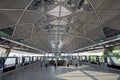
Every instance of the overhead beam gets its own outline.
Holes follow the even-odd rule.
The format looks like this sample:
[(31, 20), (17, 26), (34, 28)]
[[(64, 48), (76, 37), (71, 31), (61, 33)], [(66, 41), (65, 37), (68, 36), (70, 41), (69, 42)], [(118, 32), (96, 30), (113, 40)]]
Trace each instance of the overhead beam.
[(71, 51), (69, 52), (73, 52), (78, 51), (92, 47), (104, 45), (108, 43), (113, 42), (120, 40), (120, 38), (115, 38), (117, 39), (114, 39), (107, 41), (99, 43), (89, 46), (78, 49)]
[(34, 0), (31, 0), (25, 8), (21, 14), (15, 25), (15, 27), (13, 31), (12, 37), (15, 35), (16, 29), (19, 23), (23, 17), (24, 14), (33, 1)]
[(103, 30), (103, 26), (101, 22), (101, 20), (98, 13), (96, 9), (90, 0), (87, 0), (93, 9), (97, 18), (98, 22), (99, 22), (102, 33), (105, 39), (105, 37), (106, 37)]
[(41, 50), (30, 46), (16, 41), (3, 37), (1, 37), (1, 39), (12, 42), (13, 43), (23, 46), (28, 47), (26, 48), (31, 48), (31, 49), (41, 52), (45, 52)]

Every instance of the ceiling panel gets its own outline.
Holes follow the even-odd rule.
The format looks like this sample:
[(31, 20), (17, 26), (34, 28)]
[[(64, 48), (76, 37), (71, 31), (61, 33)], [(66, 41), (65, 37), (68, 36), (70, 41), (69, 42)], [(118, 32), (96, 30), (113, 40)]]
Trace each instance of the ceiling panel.
[(23, 16), (19, 23), (21, 24), (22, 23), (36, 23), (39, 19), (40, 17), (41, 19), (42, 14), (41, 13), (33, 12), (26, 11)]
[(104, 0), (104, 1), (100, 7), (97, 8), (100, 9), (111, 9), (109, 10), (114, 9), (120, 9), (120, 1), (118, 0)]
[(19, 39), (21, 38), (26, 39), (24, 43), (40, 49), (42, 50), (51, 52), (52, 48), (51, 44), (53, 43), (58, 46), (63, 42), (65, 42), (63, 46), (62, 51), (68, 51), (77, 49), (97, 43), (101, 38), (105, 38), (106, 40), (103, 29), (104, 28), (106, 27), (115, 29), (120, 30), (120, 0), (66, 0), (61, 2), (58, 0), (32, 0), (34, 1), (28, 0), (11, 0), (13, 1), (7, 0), (0, 0), (0, 29), (3, 28), (7, 30), (8, 28), (5, 27), (12, 27), (11, 32), (10, 30), (11, 33), (14, 27), (15, 35), (11, 38), (15, 39)]
[(19, 0), (11, 0), (13, 1), (9, 0), (0, 0), (0, 9), (23, 9), (28, 5), (31, 0), (21, 0), (23, 1)]
[(21, 10), (0, 10), (0, 27), (7, 27), (8, 26), (9, 27), (15, 25), (20, 16), (22, 12)]

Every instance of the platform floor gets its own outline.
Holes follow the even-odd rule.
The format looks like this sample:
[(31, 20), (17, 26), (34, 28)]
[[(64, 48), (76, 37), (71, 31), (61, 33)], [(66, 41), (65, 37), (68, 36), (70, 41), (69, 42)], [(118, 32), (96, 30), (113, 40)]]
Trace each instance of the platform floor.
[(40, 67), (39, 63), (38, 65), (37, 63), (36, 65), (28, 67), (18, 71), (15, 71), (6, 75), (2, 76), (2, 79), (0, 80), (120, 80), (120, 72), (116, 71), (112, 71), (107, 69), (94, 66), (86, 65), (85, 65), (78, 67), (77, 68), (72, 66), (68, 67), (62, 66), (63, 67), (58, 67), (50, 66), (46, 68), (47, 67)]

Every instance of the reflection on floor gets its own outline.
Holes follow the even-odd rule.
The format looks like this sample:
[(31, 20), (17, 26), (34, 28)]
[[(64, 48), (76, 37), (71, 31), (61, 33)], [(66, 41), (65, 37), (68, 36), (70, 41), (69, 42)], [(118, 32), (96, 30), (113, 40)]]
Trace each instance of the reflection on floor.
[(77, 67), (68, 67), (62, 66), (64, 67), (58, 67), (50, 66), (46, 68), (47, 67), (40, 67), (40, 65), (38, 64), (35, 65), (28, 68), (25, 68), (21, 70), (8, 74), (2, 77), (2, 80), (120, 80), (120, 72), (111, 71), (107, 69), (103, 68), (96, 67), (85, 65), (81, 66), (76, 68)]

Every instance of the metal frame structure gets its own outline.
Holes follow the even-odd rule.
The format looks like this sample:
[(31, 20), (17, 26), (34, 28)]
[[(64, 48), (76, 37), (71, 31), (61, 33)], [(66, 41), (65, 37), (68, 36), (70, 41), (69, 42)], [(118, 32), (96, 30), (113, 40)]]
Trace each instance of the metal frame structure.
[[(0, 20), (0, 31), (9, 27), (13, 27), (12, 36), (11, 34), (11, 39), (16, 40), (20, 38), (24, 38), (25, 42), (24, 41), (24, 45), (29, 45), (33, 47), (31, 48), (36, 48), (41, 51), (48, 52), (70, 52), (82, 49), (85, 47), (95, 45), (99, 43), (101, 39), (104, 39), (109, 42), (109, 40), (115, 39), (116, 37), (111, 39), (111, 37), (109, 37), (110, 39), (107, 38), (105, 33), (104, 32), (104, 27), (108, 27), (112, 29), (120, 30), (120, 19), (119, 21), (120, 15), (120, 4), (119, 6), (120, 1), (119, 0), (115, 0), (114, 4), (112, 0), (23, 0), (21, 3), (20, 0), (15, 0), (11, 1), (7, 0), (8, 1), (0, 1), (0, 15), (1, 19)], [(60, 6), (58, 11), (59, 15), (58, 17), (49, 14), (50, 11), (57, 7), (58, 6)], [(61, 16), (62, 12), (60, 11), (62, 11), (61, 7), (63, 7), (69, 11), (71, 12), (71, 14), (63, 16)], [(56, 20), (58, 20), (58, 25), (50, 24), (52, 22)], [(60, 21), (61, 20), (67, 23), (67, 25), (62, 25)], [(116, 36), (116, 34), (115, 33), (112, 37)], [(60, 49), (56, 49), (60, 46), (61, 46)], [(108, 34), (111, 33), (108, 30)], [(52, 46), (55, 45), (55, 48)], [(7, 4), (9, 3), (10, 5)]]

